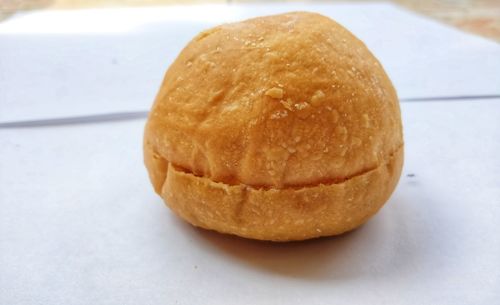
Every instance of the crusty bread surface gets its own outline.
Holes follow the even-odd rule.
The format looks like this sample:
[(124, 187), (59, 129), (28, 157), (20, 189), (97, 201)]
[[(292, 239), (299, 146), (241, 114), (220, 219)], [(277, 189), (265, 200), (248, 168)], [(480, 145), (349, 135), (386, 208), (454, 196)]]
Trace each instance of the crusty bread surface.
[(362, 42), (337, 23), (319, 14), (297, 12), (247, 20), (242, 22), (222, 25), (201, 33), (188, 44), (169, 68), (149, 116), (144, 135), (144, 160), (155, 190), (175, 213), (196, 226), (255, 239), (287, 241), (339, 234), (361, 225), (385, 203), (397, 184), (403, 161), (403, 143), (401, 119), (398, 98), (390, 80), (379, 63)]

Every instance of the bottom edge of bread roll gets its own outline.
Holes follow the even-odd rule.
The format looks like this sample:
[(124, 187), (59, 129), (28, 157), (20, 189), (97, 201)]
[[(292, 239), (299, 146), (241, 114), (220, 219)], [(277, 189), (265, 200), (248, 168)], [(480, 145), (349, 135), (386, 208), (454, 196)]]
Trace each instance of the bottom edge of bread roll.
[(387, 162), (374, 169), (339, 183), (325, 184), (300, 188), (260, 189), (241, 184), (229, 185), (181, 171), (174, 166), (168, 165), (165, 181), (161, 190), (161, 195), (167, 205), (179, 216), (195, 226), (252, 239), (276, 241), (286, 241), (301, 240), (336, 235), (349, 231), (363, 224), (380, 209), (389, 198), (398, 183), (402, 167), (404, 150), (402, 146), (388, 158)]

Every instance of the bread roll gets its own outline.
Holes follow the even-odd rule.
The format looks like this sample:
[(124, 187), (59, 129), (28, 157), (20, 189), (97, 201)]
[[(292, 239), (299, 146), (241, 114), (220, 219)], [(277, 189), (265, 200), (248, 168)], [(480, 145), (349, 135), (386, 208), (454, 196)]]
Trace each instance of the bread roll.
[(381, 65), (362, 42), (341, 26), (327, 17), (315, 13), (296, 12), (252, 19), (237, 23), (225, 24), (200, 33), (182, 51), (168, 69), (146, 124), (144, 140), (144, 160), (155, 190), (175, 213), (195, 226), (254, 239), (280, 241), (298, 240), (340, 234), (360, 226), (381, 208), (393, 191), (399, 179), (403, 161), (403, 144), (401, 118), (397, 94)]

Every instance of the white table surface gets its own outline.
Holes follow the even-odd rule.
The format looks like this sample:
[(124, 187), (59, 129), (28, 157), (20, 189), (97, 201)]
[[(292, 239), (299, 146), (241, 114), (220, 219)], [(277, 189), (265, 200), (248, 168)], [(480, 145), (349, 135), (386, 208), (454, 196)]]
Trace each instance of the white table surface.
[[(152, 190), (142, 160), (141, 144), (144, 120), (30, 128), (0, 128), (0, 304), (365, 304), (499, 304), (500, 295), (500, 99), (402, 102), (405, 139), (405, 165), (399, 185), (386, 206), (362, 228), (342, 236), (303, 242), (279, 244), (251, 241), (196, 229), (175, 218)], [(27, 118), (94, 113), (105, 111), (148, 109), (169, 58), (155, 54), (146, 70), (137, 67), (140, 56), (131, 59), (117, 76), (139, 74), (132, 80), (116, 79), (127, 86), (136, 81), (141, 89), (133, 99), (120, 105), (115, 83), (100, 84), (98, 74), (94, 83), (83, 84), (95, 92), (70, 91), (78, 78), (89, 77), (90, 71), (77, 66), (64, 84), (60, 75), (65, 60), (54, 58), (44, 48), (37, 56), (38, 65), (23, 62), (35, 56), (18, 48), (25, 43), (64, 45), (56, 35), (28, 35), (30, 27), (18, 27), (16, 32), (2, 33), (5, 23), (0, 25), (0, 119), (4, 121)], [(469, 70), (457, 71), (438, 66), (435, 74), (425, 74), (432, 60), (415, 69), (413, 76), (404, 79), (400, 58), (382, 58), (401, 93), (414, 94), (404, 83), (412, 78), (421, 97), (429, 93), (459, 95), (470, 94), (487, 95), (500, 93), (499, 73), (491, 70), (499, 61), (499, 45), (445, 28), (449, 33), (437, 42), (436, 33), (427, 33), (426, 29), (440, 26), (388, 6), (367, 5), (362, 14), (369, 16), (374, 11), (392, 10), (392, 21), (380, 20), (382, 24), (408, 18), (418, 20), (413, 31), (434, 44), (432, 51), (452, 52), (447, 41), (452, 36), (459, 40), (452, 49), (461, 55), (453, 61), (480, 71), (472, 77)], [(362, 28), (367, 19), (359, 18), (360, 6), (324, 6), (346, 20), (351, 16), (358, 16), (349, 22)], [(81, 43), (92, 49), (96, 40), (74, 34), (74, 47)], [(398, 43), (410, 58), (419, 58), (418, 52)], [(110, 67), (97, 64), (91, 67), (103, 73), (114, 73)], [(68, 90), (58, 101), (49, 100), (61, 87)], [(172, 37), (167, 32), (165, 40), (186, 42), (190, 37)], [(471, 52), (479, 54), (489, 54), (490, 61), (480, 61)], [(110, 33), (109, 37), (134, 35), (127, 33)], [(43, 109), (47, 108), (59, 106), (58, 114)], [(29, 88), (38, 88), (40, 97), (36, 98)], [(451, 80), (470, 79), (451, 86)], [(100, 61), (102, 48), (93, 50)], [(91, 57), (87, 53), (78, 54), (84, 61)], [(18, 72), (13, 61), (24, 67)], [(87, 99), (100, 94), (102, 99)], [(85, 100), (87, 106), (78, 107)]]

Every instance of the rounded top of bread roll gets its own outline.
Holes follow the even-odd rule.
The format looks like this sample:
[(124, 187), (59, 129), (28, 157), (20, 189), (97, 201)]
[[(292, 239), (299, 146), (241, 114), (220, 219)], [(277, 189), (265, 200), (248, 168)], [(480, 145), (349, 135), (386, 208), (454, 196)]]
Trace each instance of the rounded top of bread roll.
[[(327, 17), (315, 13), (296, 12), (252, 19), (243, 22), (221, 25), (201, 33), (188, 44), (168, 70), (149, 117), (145, 134), (145, 147), (152, 152), (154, 157), (166, 160), (177, 169), (227, 184), (242, 184), (258, 188), (275, 188), (300, 187), (341, 182), (372, 170), (385, 163), (403, 143), (398, 99), (392, 84), (380, 64), (363, 43), (344, 28)], [(151, 174), (155, 189), (159, 193), (165, 177), (160, 172)]]

